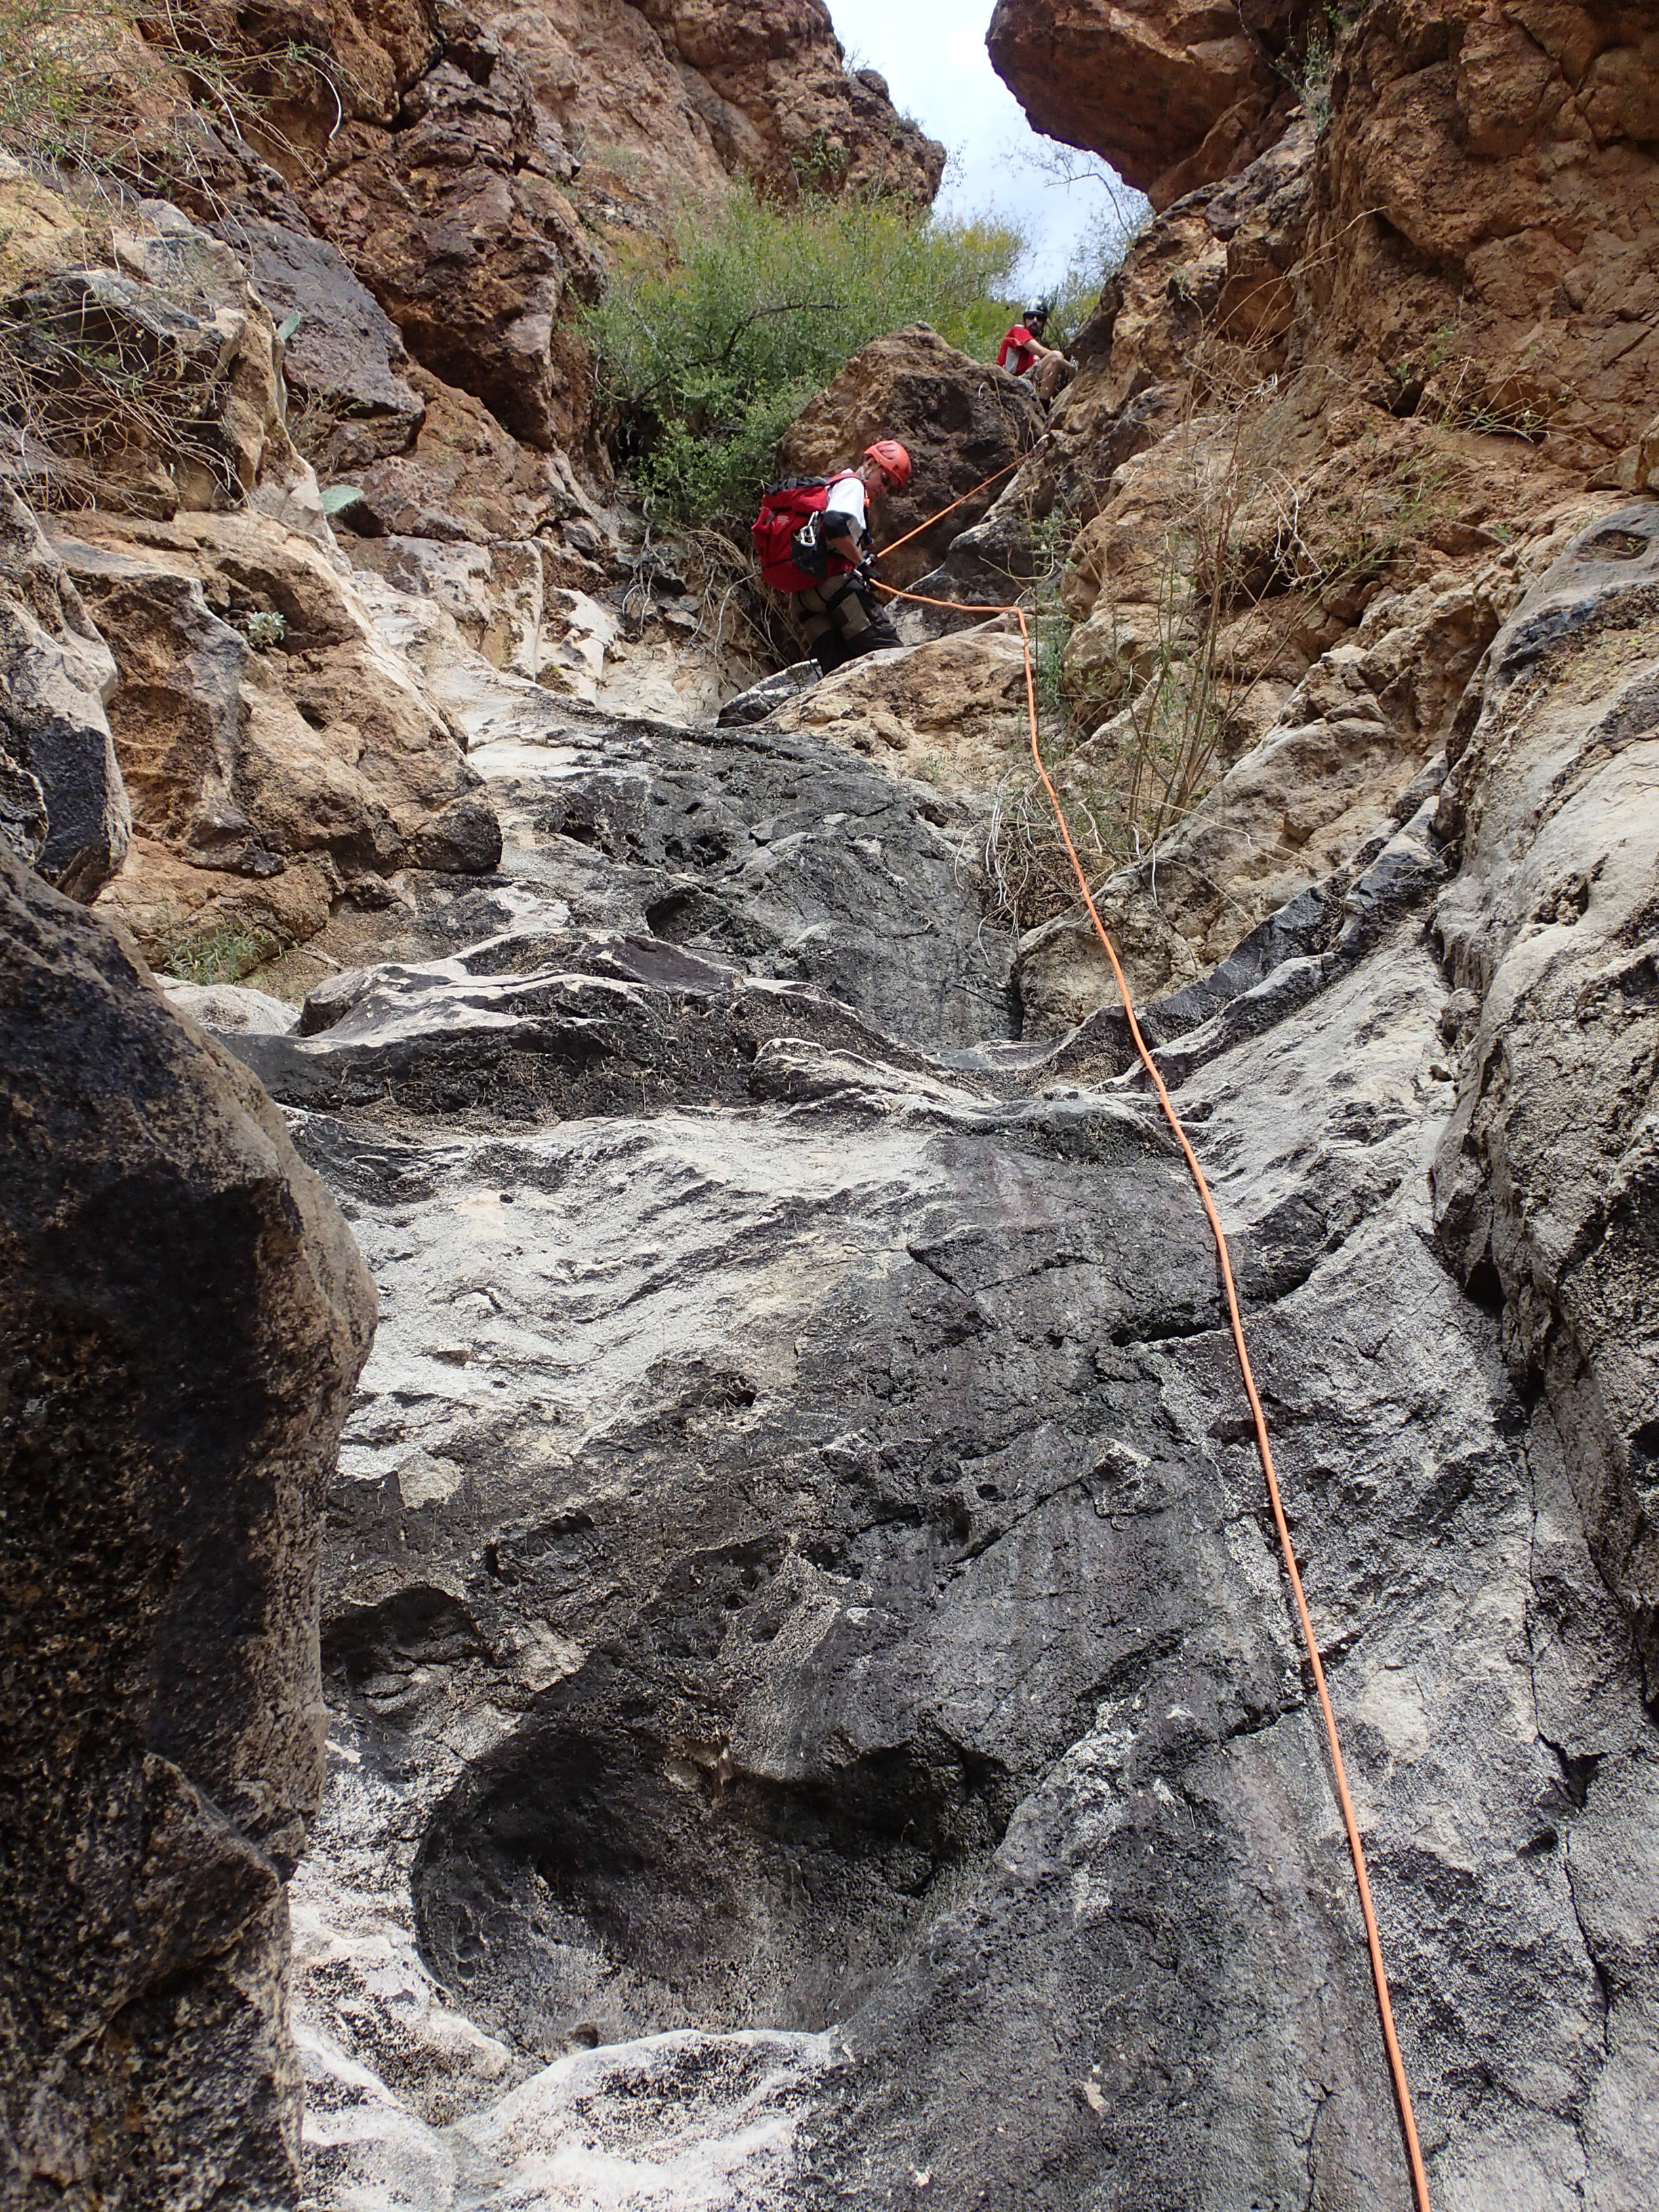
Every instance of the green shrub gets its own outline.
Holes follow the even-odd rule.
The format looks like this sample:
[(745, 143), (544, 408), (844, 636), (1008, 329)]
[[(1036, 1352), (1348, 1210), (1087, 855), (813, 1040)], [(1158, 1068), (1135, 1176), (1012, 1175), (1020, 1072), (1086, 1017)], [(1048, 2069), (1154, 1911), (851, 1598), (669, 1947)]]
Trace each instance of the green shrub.
[(267, 932), (242, 921), (222, 922), (216, 928), (204, 929), (175, 909), (168, 915), (152, 959), (156, 970), (179, 981), (198, 985), (239, 982), (281, 950), (277, 940)]
[(745, 519), (774, 471), (776, 439), (805, 404), (871, 338), (920, 320), (964, 349), (988, 358), (1006, 328), (1007, 290), (1024, 241), (1017, 229), (994, 221), (956, 223), (916, 216), (890, 201), (847, 202), (811, 195), (785, 209), (738, 191), (720, 210), (687, 210), (675, 227), (672, 263), (666, 270), (637, 260), (619, 268), (586, 325), (600, 363), (602, 395), (614, 415), (617, 450), (654, 509), (683, 521)]

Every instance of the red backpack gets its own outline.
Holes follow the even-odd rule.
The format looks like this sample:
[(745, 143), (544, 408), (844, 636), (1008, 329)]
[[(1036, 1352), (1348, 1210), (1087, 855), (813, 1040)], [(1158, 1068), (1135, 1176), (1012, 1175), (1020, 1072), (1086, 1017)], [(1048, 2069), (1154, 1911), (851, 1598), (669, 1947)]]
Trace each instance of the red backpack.
[(847, 574), (854, 564), (829, 550), (819, 522), (833, 486), (858, 474), (849, 469), (827, 477), (787, 477), (765, 489), (751, 534), (763, 582), (788, 594), (807, 591), (831, 574)]

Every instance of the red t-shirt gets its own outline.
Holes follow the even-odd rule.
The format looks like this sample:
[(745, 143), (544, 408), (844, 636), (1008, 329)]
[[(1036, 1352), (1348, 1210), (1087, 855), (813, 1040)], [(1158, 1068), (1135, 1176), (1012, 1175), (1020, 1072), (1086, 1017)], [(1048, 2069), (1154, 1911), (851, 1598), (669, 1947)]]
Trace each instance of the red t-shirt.
[(1012, 326), (1006, 335), (997, 357), (997, 367), (1011, 366), (1012, 374), (1024, 376), (1038, 357), (1032, 333), (1023, 324)]

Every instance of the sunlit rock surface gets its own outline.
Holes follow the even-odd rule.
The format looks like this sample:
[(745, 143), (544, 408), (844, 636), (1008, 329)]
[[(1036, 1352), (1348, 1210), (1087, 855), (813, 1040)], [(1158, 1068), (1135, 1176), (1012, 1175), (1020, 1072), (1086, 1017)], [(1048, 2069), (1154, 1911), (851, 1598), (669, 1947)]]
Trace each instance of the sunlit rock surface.
[[(334, 1784), (298, 1893), (296, 2006), (311, 2076), (311, 2189), (317, 2205), (507, 2201), (788, 2207), (921, 2200), (1012, 2207), (1390, 2199), (1406, 2188), (1352, 1890), (1197, 1202), (1109, 1010), (1058, 1041), (1014, 1040), (990, 923), (981, 981), (964, 964), (976, 851), (938, 793), (770, 726), (709, 734), (613, 726), (556, 701), (474, 747), (507, 830), (500, 880), (458, 897), (434, 884), (398, 922), (399, 957), (319, 988), (295, 1030), (232, 1040), (295, 1110), (297, 1142), (341, 1197), (382, 1293), (384, 1321), (341, 1455), (324, 1609)], [(1561, 946), (1634, 872), (1620, 797), (1646, 739), (1602, 743), (1641, 683), (1645, 529), (1575, 546), (1487, 656), (1455, 769), (1338, 874), (1145, 1016), (1227, 1218), (1295, 1535), (1345, 1736), (1436, 2201), (1644, 2203), (1655, 2147), (1641, 2100), (1654, 2061), (1656, 1743), (1638, 1660), (1652, 1362), (1631, 1300), (1649, 1296), (1639, 1006), (1603, 994), (1593, 1054), (1632, 1071), (1611, 1117), (1536, 1044), (1495, 1092), (1516, 994), (1455, 946), (1533, 943), (1504, 917), (1534, 906), (1488, 731), (1559, 695), (1532, 745), (1565, 761), (1588, 898)], [(1540, 1209), (1559, 1158), (1604, 1226), (1596, 1243)], [(1527, 634), (1577, 672), (1520, 689), (1503, 639)], [(1644, 908), (1606, 908), (1639, 968)]]

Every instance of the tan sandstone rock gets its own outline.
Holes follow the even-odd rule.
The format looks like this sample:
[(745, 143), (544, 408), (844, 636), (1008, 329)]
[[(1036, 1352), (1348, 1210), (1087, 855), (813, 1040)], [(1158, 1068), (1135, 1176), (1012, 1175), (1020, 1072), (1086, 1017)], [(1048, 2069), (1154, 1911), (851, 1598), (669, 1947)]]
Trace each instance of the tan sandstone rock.
[(1650, 420), (1659, 345), (1659, 161), (1654, 159), (1656, 33), (1650, 9), (1526, 0), (1413, 0), (1413, 5), (1370, 8), (1339, 52), (1318, 200), (1307, 244), (1322, 345), (1377, 362), (1381, 392), (1419, 414), (1506, 428), (1533, 442), (1544, 457), (1612, 485), (1620, 456)]
[[(1262, 920), (1310, 886), (1354, 868), (1379, 823), (1429, 789), (1465, 688), (1509, 610), (1595, 502), (1577, 500), (1540, 522), (1529, 547), (1443, 564), (1410, 588), (1379, 592), (1354, 630), (1315, 660), (1267, 724), (1186, 816), (1158, 838), (1155, 856), (1111, 872), (1098, 895), (1137, 996), (1152, 997), (1190, 981), (1224, 957)], [(1065, 911), (1028, 933), (1020, 947), (1021, 1000), (1031, 1034), (1058, 1035), (1115, 996), (1109, 966), (1085, 919)], [(1126, 752), (1135, 732), (1121, 714), (1068, 761), (1060, 778), (1063, 790), (1081, 759), (1088, 759), (1090, 803), (1109, 808), (1115, 746)]]
[(579, 485), (564, 453), (540, 452), (515, 440), (479, 400), (414, 365), (406, 378), (423, 404), (419, 428), (407, 451), (352, 467), (349, 477), (361, 496), (340, 518), (353, 536), (347, 549), (356, 557), (361, 537), (395, 536), (483, 542), (554, 533), (576, 561), (608, 551), (603, 524), (592, 496)]
[(1098, 152), (1159, 208), (1194, 186), (1230, 173), (1273, 142), (1296, 99), (1286, 76), (1275, 71), (1267, 38), (1281, 51), (1291, 9), (1281, 4), (1235, 8), (1188, 0), (999, 0), (986, 40), (994, 67), (1019, 100), (1035, 129), (1068, 143)]
[(407, 663), (382, 640), (348, 581), (316, 545), (259, 515), (185, 518), (173, 525), (113, 525), (95, 515), (65, 520), (53, 542), (114, 654), (122, 681), (109, 712), (138, 833), (124, 868), (101, 895), (105, 909), (128, 920), (157, 960), (217, 932), (248, 934), (266, 951), (315, 934), (343, 892), (384, 902), (386, 876), (410, 864), (472, 872), (494, 866), (500, 831), (446, 719), (425, 699)]
[(28, 280), (1, 296), (14, 425), (8, 474), (37, 506), (94, 502), (103, 508), (165, 518), (178, 511), (228, 507), (252, 497), (306, 501), (310, 472), (289, 441), (275, 325), (235, 253), (168, 203), (146, 199), (94, 234), (74, 205), (24, 177), (0, 177), (0, 225), (15, 212), (27, 240), (15, 269)]
[(991, 790), (1023, 759), (1026, 739), (1024, 661), (1018, 632), (1011, 625), (982, 627), (898, 652), (871, 655), (853, 662), (784, 705), (769, 720), (769, 726), (804, 731), (881, 761), (897, 774)]

